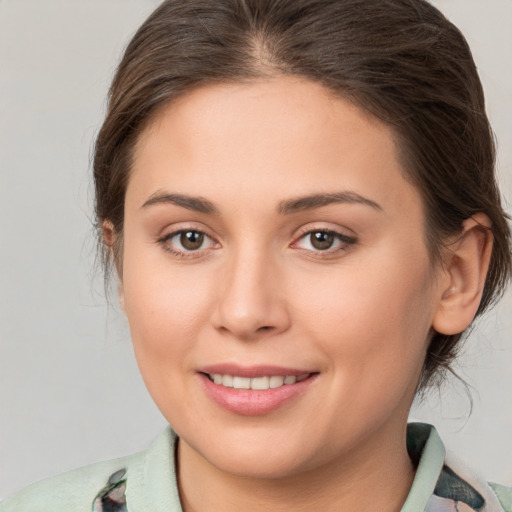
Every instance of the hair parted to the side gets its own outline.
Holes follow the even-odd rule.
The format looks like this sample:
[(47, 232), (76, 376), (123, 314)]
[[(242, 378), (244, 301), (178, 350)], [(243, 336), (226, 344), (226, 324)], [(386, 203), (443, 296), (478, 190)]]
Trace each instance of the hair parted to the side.
[[(120, 274), (125, 193), (130, 174), (133, 152), (138, 137), (158, 110), (179, 96), (200, 85), (218, 82), (238, 82), (279, 75), (295, 75), (317, 81), (341, 96), (352, 101), (392, 128), (408, 179), (419, 189), (424, 201), (426, 214), (426, 239), (433, 261), (437, 261), (446, 238), (460, 232), (464, 220), (479, 212), (485, 213), (492, 223), (493, 247), (490, 266), (478, 315), (487, 309), (502, 293), (511, 273), (511, 237), (495, 177), (495, 149), (492, 131), (486, 115), (482, 87), (468, 45), (459, 30), (426, 0), (214, 0), (167, 0), (161, 4), (140, 28), (127, 47), (110, 88), (107, 115), (96, 142), (94, 164), (98, 233), (102, 244), (102, 226), (107, 220), (116, 234), (113, 248), (102, 245), (107, 272), (112, 255)], [(428, 350), (421, 384), (422, 388), (439, 380), (456, 355), (462, 336), (434, 333)]]

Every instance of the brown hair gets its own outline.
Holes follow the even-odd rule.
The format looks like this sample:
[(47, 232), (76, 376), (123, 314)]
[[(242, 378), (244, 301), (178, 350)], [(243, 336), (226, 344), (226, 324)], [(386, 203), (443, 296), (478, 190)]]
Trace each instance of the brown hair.
[[(139, 136), (157, 111), (173, 99), (199, 85), (216, 82), (238, 82), (278, 74), (302, 76), (320, 83), (368, 111), (393, 129), (408, 178), (422, 193), (427, 219), (426, 242), (435, 261), (447, 236), (460, 232), (464, 220), (479, 212), (489, 216), (494, 241), (490, 266), (478, 315), (501, 295), (511, 272), (511, 246), (510, 233), (494, 175), (495, 151), (493, 136), (485, 111), (483, 91), (468, 45), (460, 31), (426, 0), (169, 0), (162, 3), (140, 28), (127, 47), (111, 85), (107, 114), (95, 145), (94, 172), (98, 228), (106, 219), (112, 223), (118, 242), (114, 249), (114, 259), (121, 253), (125, 192), (130, 173), (133, 149)], [(427, 353), (421, 386), (431, 383), (447, 369), (457, 352), (462, 334), (448, 335), (434, 333)], [(109, 251), (104, 247), (106, 269), (109, 263)]]

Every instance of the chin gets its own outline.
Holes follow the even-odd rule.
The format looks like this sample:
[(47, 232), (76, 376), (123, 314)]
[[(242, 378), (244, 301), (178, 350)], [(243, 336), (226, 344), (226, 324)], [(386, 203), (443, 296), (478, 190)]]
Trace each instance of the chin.
[(226, 454), (220, 457), (214, 457), (208, 461), (220, 471), (242, 478), (261, 479), (272, 479), (276, 480), (294, 476), (304, 471), (305, 462), (301, 463), (297, 460), (297, 453), (292, 457), (280, 450), (275, 449), (273, 453), (269, 453), (265, 450), (261, 450), (251, 456), (239, 454)]
[(308, 466), (312, 465), (314, 454), (308, 452), (303, 439), (295, 438), (288, 433), (286, 437), (276, 436), (273, 440), (270, 432), (260, 432), (256, 435), (250, 435), (249, 429), (244, 429), (238, 436), (236, 432), (217, 436), (206, 442), (202, 440), (188, 443), (191, 448), (201, 457), (221, 472), (244, 478), (251, 478), (278, 479), (292, 476), (306, 470)]

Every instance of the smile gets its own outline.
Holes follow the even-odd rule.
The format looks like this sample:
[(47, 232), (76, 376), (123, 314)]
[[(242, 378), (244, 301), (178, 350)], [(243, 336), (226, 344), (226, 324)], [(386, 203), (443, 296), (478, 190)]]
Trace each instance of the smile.
[(287, 368), (270, 365), (261, 365), (249, 367), (226, 363), (203, 367), (197, 372), (206, 395), (216, 405), (229, 412), (244, 416), (256, 416), (265, 415), (276, 411), (287, 404), (294, 402), (307, 394), (319, 377), (319, 371), (308, 371), (307, 369)]
[(295, 384), (304, 380), (310, 377), (310, 373), (303, 374), (298, 376), (292, 375), (283, 376), (279, 375), (262, 376), (252, 378), (226, 374), (210, 373), (206, 374), (211, 381), (218, 385), (228, 388), (250, 390), (266, 390), (279, 388), (283, 386)]

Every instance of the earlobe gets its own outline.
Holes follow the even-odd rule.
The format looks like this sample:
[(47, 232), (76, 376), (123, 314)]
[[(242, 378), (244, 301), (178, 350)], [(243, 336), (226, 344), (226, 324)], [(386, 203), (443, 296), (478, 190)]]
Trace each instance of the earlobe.
[(463, 229), (461, 235), (450, 245), (444, 267), (444, 274), (438, 307), (433, 320), (433, 327), (437, 332), (448, 335), (458, 334), (465, 330), (471, 323), (478, 309), (482, 295), (490, 260), (492, 249), (492, 234), (490, 230), (490, 221), (485, 214), (479, 213), (464, 221)]

